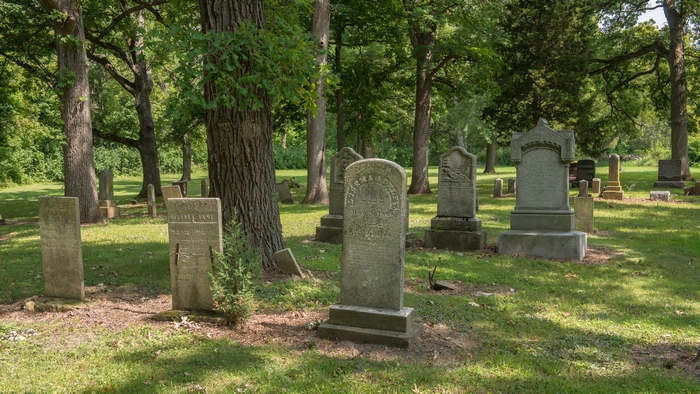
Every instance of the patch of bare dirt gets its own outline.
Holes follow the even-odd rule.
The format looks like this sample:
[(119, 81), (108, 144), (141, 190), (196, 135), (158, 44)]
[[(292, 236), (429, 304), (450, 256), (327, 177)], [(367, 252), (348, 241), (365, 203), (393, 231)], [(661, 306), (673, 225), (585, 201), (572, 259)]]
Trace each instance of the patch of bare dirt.
[(696, 353), (679, 348), (674, 345), (664, 344), (660, 344), (652, 347), (645, 347), (638, 345), (633, 346), (631, 356), (633, 361), (638, 364), (654, 365), (669, 369), (677, 368), (685, 373), (690, 374), (700, 381), (700, 368), (696, 359), (695, 361)]
[(602, 264), (608, 264), (611, 258), (615, 258), (622, 255), (621, 252), (616, 250), (593, 245), (588, 245), (586, 250), (586, 254), (581, 262), (583, 264), (597, 265)]

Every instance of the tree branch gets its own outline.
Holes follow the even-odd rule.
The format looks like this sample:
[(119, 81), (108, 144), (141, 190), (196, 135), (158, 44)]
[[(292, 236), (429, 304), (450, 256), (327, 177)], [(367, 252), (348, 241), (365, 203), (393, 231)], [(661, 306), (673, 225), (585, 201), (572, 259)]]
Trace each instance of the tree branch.
[(85, 32), (86, 37), (89, 41), (95, 45), (99, 46), (110, 51), (114, 53), (116, 57), (123, 61), (128, 65), (130, 69), (134, 70), (134, 65), (129, 56), (123, 49), (116, 45), (110, 43), (106, 43), (102, 41), (96, 40), (94, 36), (88, 32)]
[(98, 137), (109, 141), (118, 143), (135, 148), (135, 149), (139, 149), (141, 143), (137, 140), (108, 133), (103, 132), (93, 126), (92, 130), (94, 135)]
[(600, 74), (613, 69), (628, 60), (640, 57), (646, 54), (655, 52), (661, 56), (665, 57), (669, 54), (663, 42), (657, 40), (653, 43), (643, 47), (634, 52), (618, 56), (608, 60), (602, 59), (590, 59), (590, 62), (597, 63), (603, 63), (605, 66), (589, 73), (591, 76)]
[(162, 18), (158, 12), (153, 9), (153, 5), (154, 6), (170, 2), (167, 0), (155, 0), (150, 3), (135, 1), (138, 5), (127, 9), (123, 11), (120, 15), (116, 16), (108, 26), (100, 31), (94, 38), (95, 41), (100, 41), (121, 21), (125, 18), (131, 15), (133, 12), (145, 9), (149, 9), (155, 15), (158, 20), (159, 16), (161, 22)]
[(90, 59), (102, 65), (105, 70), (126, 90), (133, 96), (136, 96), (136, 91), (135, 84), (123, 76), (114, 66), (109, 60), (106, 56), (100, 55), (90, 51), (87, 55)]
[(433, 67), (433, 69), (428, 76), (430, 78), (434, 78), (437, 73), (438, 72), (446, 65), (452, 60), (456, 59), (459, 57), (455, 55), (449, 55), (442, 59), (442, 60), (437, 66)]

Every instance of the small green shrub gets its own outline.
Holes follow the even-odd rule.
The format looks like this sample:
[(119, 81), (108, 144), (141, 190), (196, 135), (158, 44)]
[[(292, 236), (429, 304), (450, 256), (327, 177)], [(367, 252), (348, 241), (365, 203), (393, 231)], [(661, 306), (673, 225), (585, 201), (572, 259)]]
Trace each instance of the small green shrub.
[(254, 309), (254, 280), (260, 276), (261, 266), (257, 252), (247, 246), (245, 234), (235, 212), (231, 222), (225, 226), (223, 237), (223, 253), (216, 253), (213, 265), (213, 271), (210, 275), (211, 288), (216, 310), (226, 314), (230, 324), (237, 325), (244, 323), (250, 316)]

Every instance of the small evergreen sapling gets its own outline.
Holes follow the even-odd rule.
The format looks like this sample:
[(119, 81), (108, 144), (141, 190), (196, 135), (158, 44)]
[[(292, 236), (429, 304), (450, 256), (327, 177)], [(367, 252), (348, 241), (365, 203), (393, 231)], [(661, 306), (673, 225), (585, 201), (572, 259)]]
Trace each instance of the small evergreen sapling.
[(261, 266), (258, 253), (247, 246), (245, 234), (239, 221), (235, 210), (231, 222), (225, 225), (222, 241), (223, 245), (223, 253), (215, 253), (215, 257), (210, 275), (211, 288), (215, 306), (217, 310), (227, 315), (227, 319), (230, 324), (236, 325), (244, 323), (250, 316), (254, 309), (254, 280), (258, 278), (261, 272)]

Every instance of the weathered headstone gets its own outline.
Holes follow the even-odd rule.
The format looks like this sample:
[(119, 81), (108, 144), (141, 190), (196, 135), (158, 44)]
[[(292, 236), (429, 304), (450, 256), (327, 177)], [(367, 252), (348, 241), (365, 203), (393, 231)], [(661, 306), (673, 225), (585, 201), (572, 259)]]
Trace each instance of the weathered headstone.
[(293, 198), (287, 181), (283, 180), (282, 182), (276, 184), (277, 191), (283, 204), (293, 204), (295, 203)]
[(181, 192), (182, 198), (186, 198), (188, 194), (188, 181), (184, 180), (173, 181), (172, 184), (173, 186), (177, 186), (180, 188)]
[(425, 247), (430, 248), (445, 249), (462, 251), (482, 249), (485, 245), (486, 233), (481, 230), (481, 220), (476, 218), (477, 204), (476, 173), (476, 157), (461, 147), (453, 147), (450, 151), (440, 156), (440, 163), (438, 177), (438, 193), (437, 216), (431, 220), (431, 229), (425, 231)]
[(316, 227), (316, 232), (315, 239), (319, 241), (335, 243), (342, 243), (343, 211), (344, 185), (344, 176), (347, 166), (354, 162), (362, 159), (363, 157), (349, 147), (344, 147), (336, 154), (331, 157), (329, 205), (329, 213), (323, 216), (321, 220), (320, 226)]
[(406, 348), (422, 331), (422, 325), (413, 323), (413, 309), (403, 306), (406, 181), (406, 174), (402, 167), (392, 162), (381, 159), (365, 159), (349, 165), (344, 174), (344, 199), (343, 242), (341, 271), (340, 302), (330, 308), (329, 320), (319, 326), (318, 333), (321, 338), (377, 343)]
[(574, 213), (569, 206), (569, 164), (575, 157), (573, 131), (556, 131), (550, 128), (544, 119), (540, 119), (536, 127), (525, 133), (514, 133), (511, 143), (511, 161), (516, 165), (516, 177), (518, 181), (518, 190), (515, 207), (510, 216), (510, 230), (499, 235), (498, 249), (501, 254), (538, 256), (542, 257), (581, 260), (586, 254), (587, 238), (585, 233), (574, 230)]
[(44, 296), (71, 299), (85, 301), (81, 232), (80, 227), (79, 204), (77, 197), (38, 197), (40, 233), (42, 256), (42, 265), (44, 281)]
[(169, 209), (169, 200), (175, 198), (183, 198), (180, 187), (178, 186), (162, 186), (161, 189), (162, 194), (165, 206)]
[(205, 198), (209, 196), (209, 192), (208, 181), (207, 179), (203, 179), (201, 182), (201, 197)]
[(512, 195), (516, 194), (516, 189), (517, 185), (516, 180), (515, 178), (510, 178), (508, 181), (508, 189), (507, 193)]
[(585, 159), (577, 161), (577, 165), (576, 180), (579, 185), (582, 180), (586, 180), (588, 183), (588, 185), (591, 185), (596, 174), (596, 163), (594, 160)]
[(214, 305), (211, 291), (209, 274), (212, 269), (212, 262), (214, 258), (214, 252), (222, 253), (222, 227), (221, 206), (219, 198), (202, 198), (198, 199), (172, 198), (168, 204), (168, 222), (171, 286), (173, 310), (180, 310), (209, 311), (213, 309)]
[(100, 212), (103, 218), (112, 218), (120, 216), (120, 209), (116, 204), (114, 197), (113, 186), (113, 175), (108, 169), (104, 169), (98, 174), (99, 182), (98, 202)]
[(651, 191), (650, 194), (650, 199), (651, 201), (655, 201), (670, 202), (671, 198), (671, 194), (670, 191)]
[(684, 195), (688, 196), (693, 195), (700, 196), (700, 182), (696, 182), (695, 185), (690, 187), (684, 188)]
[(493, 196), (497, 198), (503, 197), (503, 179), (499, 178), (498, 178), (494, 180), (494, 185)]
[(592, 233), (594, 230), (594, 198), (589, 196), (588, 191), (588, 181), (584, 179), (579, 181), (579, 195), (574, 198), (575, 225), (575, 229), (587, 233)]
[(156, 199), (154, 186), (152, 184), (148, 184), (147, 187), (147, 197), (148, 215), (153, 218), (157, 217)]
[(654, 187), (685, 188), (685, 184), (681, 178), (681, 160), (658, 160), (658, 180), (654, 183)]
[(303, 278), (304, 275), (299, 265), (292, 252), (290, 248), (287, 248), (274, 253), (274, 258), (277, 263), (280, 270), (283, 274), (293, 275), (297, 275)]
[(601, 190), (601, 179), (599, 178), (593, 178), (591, 185), (591, 192), (593, 195), (597, 195), (600, 194)]
[(609, 171), (608, 182), (600, 196), (604, 199), (619, 200), (624, 200), (624, 192), (622, 189), (620, 181), (620, 157), (615, 154), (609, 157)]

